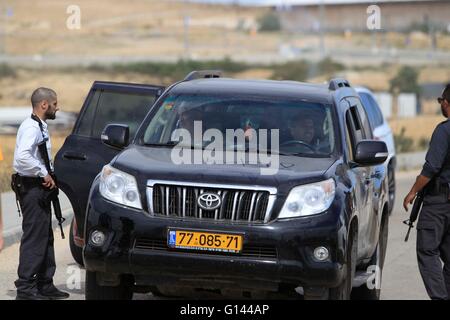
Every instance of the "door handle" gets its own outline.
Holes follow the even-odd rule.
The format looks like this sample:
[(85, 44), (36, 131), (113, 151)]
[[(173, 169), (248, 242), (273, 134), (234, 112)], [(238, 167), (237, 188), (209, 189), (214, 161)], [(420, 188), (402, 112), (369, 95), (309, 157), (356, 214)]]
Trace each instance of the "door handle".
[(73, 160), (78, 160), (83, 161), (87, 159), (86, 155), (78, 153), (72, 152), (68, 151), (70, 152), (65, 152), (63, 153), (63, 157), (64, 159)]

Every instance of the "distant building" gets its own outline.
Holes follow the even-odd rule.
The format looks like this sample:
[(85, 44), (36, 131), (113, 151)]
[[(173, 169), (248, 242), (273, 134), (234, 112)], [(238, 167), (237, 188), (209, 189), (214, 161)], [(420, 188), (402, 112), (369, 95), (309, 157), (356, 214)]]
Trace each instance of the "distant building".
[(363, 0), (285, 0), (283, 1), (271, 1), (274, 7), (278, 8), (282, 19), (282, 24), (284, 29), (290, 31), (317, 31), (320, 27), (321, 20), (323, 23), (323, 29), (327, 31), (368, 31), (367, 26), (367, 22), (368, 16), (367, 9), (369, 5), (375, 4), (379, 6), (381, 10), (381, 30), (388, 31), (409, 31), (413, 27), (432, 28), (442, 30), (448, 30), (450, 26), (450, 0), (381, 0), (377, 1)]

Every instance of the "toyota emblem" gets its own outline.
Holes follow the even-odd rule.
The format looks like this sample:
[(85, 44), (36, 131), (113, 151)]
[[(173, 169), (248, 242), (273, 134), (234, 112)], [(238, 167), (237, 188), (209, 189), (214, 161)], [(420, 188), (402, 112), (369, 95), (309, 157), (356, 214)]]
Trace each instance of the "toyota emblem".
[(197, 202), (200, 207), (205, 210), (214, 210), (220, 207), (222, 201), (220, 196), (214, 193), (210, 193), (206, 192), (207, 193), (202, 193), (199, 197)]

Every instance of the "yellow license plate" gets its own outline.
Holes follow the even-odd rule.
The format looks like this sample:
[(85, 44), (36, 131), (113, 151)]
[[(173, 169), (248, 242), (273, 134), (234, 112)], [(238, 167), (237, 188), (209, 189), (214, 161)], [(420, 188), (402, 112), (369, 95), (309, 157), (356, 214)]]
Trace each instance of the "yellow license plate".
[(243, 235), (235, 234), (228, 234), (207, 232), (187, 230), (168, 230), (168, 246), (172, 248), (183, 249), (187, 249), (209, 251), (236, 253), (241, 252), (243, 244)]

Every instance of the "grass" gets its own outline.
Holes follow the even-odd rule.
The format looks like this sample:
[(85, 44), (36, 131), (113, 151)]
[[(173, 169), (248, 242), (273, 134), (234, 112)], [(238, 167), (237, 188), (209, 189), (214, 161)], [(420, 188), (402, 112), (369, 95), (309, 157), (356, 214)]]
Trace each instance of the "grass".
[(15, 71), (14, 68), (8, 65), (3, 63), (4, 64), (0, 64), (0, 78), (13, 77), (17, 76)]

